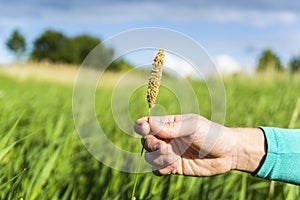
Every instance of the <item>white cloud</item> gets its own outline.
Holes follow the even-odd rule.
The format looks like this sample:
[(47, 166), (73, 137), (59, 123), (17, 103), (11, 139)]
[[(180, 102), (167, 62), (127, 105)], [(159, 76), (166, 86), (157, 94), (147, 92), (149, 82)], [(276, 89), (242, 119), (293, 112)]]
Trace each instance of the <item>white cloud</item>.
[[(200, 21), (223, 22), (235, 22), (245, 24), (249, 24), (256, 27), (264, 27), (276, 24), (286, 24), (295, 22), (300, 19), (300, 14), (292, 11), (281, 10), (277, 11), (269, 10), (242, 9), (221, 7), (197, 7), (193, 8), (189, 7), (175, 7), (164, 5), (162, 7), (166, 6), (173, 11), (172, 13), (168, 13), (162, 12), (157, 14), (170, 20), (179, 21), (195, 21), (202, 22)], [(173, 15), (174, 11), (177, 15)]]
[(176, 76), (185, 77), (189, 76), (197, 78), (199, 75), (197, 77), (197, 73), (192, 65), (186, 61), (182, 58), (173, 54), (166, 52), (165, 51), (165, 55), (164, 66), (165, 66), (171, 69), (171, 70), (168, 71)]
[[(77, 1), (65, 3), (55, 2), (42, 3), (32, 2), (28, 3), (21, 1), (17, 7), (13, 4), (2, 5), (0, 9), (0, 13), (5, 13), (0, 17), (6, 21), (20, 23), (32, 22), (34, 21), (42, 23), (46, 21), (58, 23), (74, 23), (74, 18), (76, 22), (103, 23), (122, 23), (134, 20), (151, 20), (166, 19), (169, 21), (182, 22), (191, 21), (206, 21), (229, 22), (237, 22), (251, 24), (255, 26), (265, 26), (280, 23), (289, 23), (294, 22), (300, 18), (299, 13), (291, 8), (281, 9), (276, 9), (272, 8), (272, 3), (264, 5), (266, 9), (259, 8), (260, 4), (256, 2), (257, 6), (253, 6), (249, 8), (245, 7), (241, 1), (237, 2), (233, 5), (229, 3), (221, 1), (218, 4), (206, 2), (183, 2), (175, 1), (175, 3), (156, 1), (96, 1), (88, 2)], [(165, 12), (170, 10), (173, 12)]]
[[(257, 0), (251, 1), (240, 1), (236, 0), (230, 1), (218, 0), (214, 1), (194, 0), (181, 1), (177, 0), (173, 1), (139, 1), (135, 0), (127, 1), (123, 0), (103, 1), (90, 0), (86, 1), (76, 0), (72, 1), (48, 0), (43, 1), (35, 0), (14, 0), (1, 2), (0, 11), (0, 38), (6, 38), (13, 28), (18, 27), (27, 32), (28, 37), (34, 37), (42, 32), (43, 28), (57, 28), (67, 33), (75, 34), (74, 31), (82, 32), (91, 30), (98, 34), (98, 33), (110, 35), (112, 33), (129, 28), (135, 28), (135, 24), (149, 26), (161, 26), (182, 31), (197, 39), (202, 43), (206, 42), (206, 48), (211, 48), (218, 53), (223, 52), (230, 54), (235, 50), (234, 54), (242, 52), (244, 47), (250, 44), (256, 46), (259, 51), (263, 48), (269, 47), (278, 51), (280, 55), (285, 54), (287, 60), (291, 53), (295, 54), (299, 52), (299, 28), (300, 14), (298, 11), (300, 7), (300, 1), (294, 0), (287, 2), (279, 0), (273, 0), (261, 1)], [(0, 63), (7, 63), (13, 61), (13, 56), (6, 50), (5, 46), (1, 46), (4, 42), (0, 40)], [(233, 22), (235, 27), (232, 36), (223, 35), (223, 31), (216, 35), (214, 31), (217, 27), (223, 27), (219, 22), (224, 22), (224, 29), (230, 30)], [(177, 65), (187, 66), (182, 60), (175, 56)], [(272, 28), (266, 31), (256, 32), (256, 27)], [(297, 30), (293, 37), (284, 33), (289, 30), (293, 32)], [(193, 74), (189, 69), (184, 69), (183, 74)], [(200, 29), (202, 31), (199, 37), (197, 33)], [(243, 61), (239, 60), (244, 69), (244, 65)], [(211, 38), (206, 36), (212, 32)], [(182, 71), (182, 69), (177, 68), (177, 70)], [(246, 29), (240, 26), (246, 26)], [(242, 56), (236, 56), (240, 59)], [(278, 34), (275, 38), (276, 31)], [(227, 25), (231, 26), (227, 29)]]
[(274, 24), (278, 23), (282, 23), (284, 24), (296, 22), (299, 18), (299, 15), (295, 13), (288, 11), (267, 11), (269, 12), (260, 11), (250, 10), (245, 12), (241, 11), (237, 13), (237, 17), (238, 21), (243, 22), (247, 22), (259, 27), (263, 27)]
[[(223, 8), (197, 7), (170, 5), (166, 3), (155, 2), (125, 3), (121, 2), (115, 6), (110, 4), (100, 5), (96, 5), (92, 7), (88, 7), (84, 9), (76, 7), (67, 14), (66, 16), (64, 12), (56, 13), (53, 19), (53, 11), (48, 9), (48, 13), (44, 12), (47, 16), (44, 17), (60, 22), (64, 21), (67, 22), (72, 22), (74, 18), (82, 22), (87, 22), (85, 21), (100, 23), (123, 23), (138, 19), (139, 20), (167, 19), (172, 22), (187, 22), (191, 21), (200, 22), (206, 21), (219, 22), (231, 22), (246, 23), (258, 27), (263, 27), (280, 23), (284, 24), (296, 22), (300, 18), (299, 14), (292, 11), (276, 11), (270, 10), (266, 11), (258, 10), (252, 10), (229, 8)], [(165, 12), (165, 10), (172, 10), (172, 12)], [(90, 10), (87, 14), (86, 10)], [(122, 11), (122, 15), (120, 15), (120, 11)], [(79, 19), (78, 16), (82, 16)]]
[(221, 74), (228, 74), (235, 73), (241, 71), (241, 68), (239, 63), (234, 59), (228, 55), (225, 54), (221, 55), (215, 56), (215, 62), (218, 69)]

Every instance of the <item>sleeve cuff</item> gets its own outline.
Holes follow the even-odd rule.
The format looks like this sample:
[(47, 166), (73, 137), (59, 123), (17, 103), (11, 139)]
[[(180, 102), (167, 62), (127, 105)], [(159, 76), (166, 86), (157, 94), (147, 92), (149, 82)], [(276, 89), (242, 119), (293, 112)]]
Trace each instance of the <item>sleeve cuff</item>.
[(267, 150), (265, 159), (263, 163), (260, 168), (254, 176), (260, 177), (263, 178), (268, 178), (268, 174), (271, 172), (273, 167), (277, 161), (278, 144), (276, 138), (273, 128), (269, 127), (260, 127), (262, 126), (258, 127), (262, 130), (265, 136), (267, 144)]
[(265, 135), (267, 146), (267, 150), (265, 159), (260, 168), (254, 175), (258, 177), (271, 180), (275, 180), (300, 185), (300, 167), (299, 169), (300, 161), (300, 147), (299, 143), (300, 139), (300, 129), (286, 129), (270, 127), (258, 127), (262, 129)]

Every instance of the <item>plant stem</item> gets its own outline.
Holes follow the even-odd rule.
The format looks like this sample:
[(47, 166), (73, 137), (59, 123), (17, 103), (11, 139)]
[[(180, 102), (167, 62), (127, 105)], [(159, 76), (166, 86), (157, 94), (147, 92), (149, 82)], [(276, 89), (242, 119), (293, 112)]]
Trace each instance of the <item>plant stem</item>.
[[(143, 142), (141, 151), (139, 159), (138, 164), (136, 171), (134, 183), (133, 189), (132, 191), (131, 200), (135, 200), (136, 199), (135, 194), (136, 187), (138, 178), (139, 178), (139, 174), (138, 172), (140, 168), (141, 162), (142, 157), (144, 152), (144, 145), (146, 140), (146, 136), (142, 136)], [(150, 116), (150, 107), (148, 110), (148, 118), (147, 120), (149, 124)]]

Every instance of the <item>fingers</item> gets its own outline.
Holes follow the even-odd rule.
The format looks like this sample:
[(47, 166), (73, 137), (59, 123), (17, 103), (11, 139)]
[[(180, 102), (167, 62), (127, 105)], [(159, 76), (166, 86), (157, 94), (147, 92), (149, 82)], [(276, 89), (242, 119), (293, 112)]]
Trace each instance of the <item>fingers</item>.
[(147, 151), (144, 156), (146, 161), (153, 167), (153, 171), (158, 175), (159, 174), (163, 175), (169, 173), (175, 169), (175, 165), (174, 164), (180, 157), (173, 152), (172, 146), (164, 141), (158, 139), (154, 136), (150, 135), (146, 137), (148, 138), (142, 140), (142, 143), (144, 143), (144, 146)]
[(152, 169), (154, 174), (158, 176), (166, 175), (171, 174), (178, 174), (177, 170), (176, 169), (176, 164), (175, 162), (171, 164), (166, 167), (165, 167), (161, 169), (157, 169), (153, 167)]
[(142, 137), (141, 142), (145, 149), (149, 152), (158, 151), (163, 154), (170, 152), (172, 147), (169, 145), (168, 145), (166, 141), (162, 140), (159, 139), (154, 136), (150, 135), (148, 135), (147, 138), (143, 138)]
[(144, 117), (142, 118), (137, 120), (134, 126), (134, 128), (135, 132), (141, 135), (145, 136), (149, 134), (150, 132), (150, 126), (147, 120), (148, 120), (148, 117)]
[(168, 166), (172, 164), (176, 161), (176, 156), (175, 156), (171, 154), (167, 154), (165, 155), (161, 154), (157, 151), (153, 152), (146, 152), (144, 156), (146, 161), (154, 167), (157, 167), (157, 169), (160, 169)]
[[(210, 121), (204, 119), (198, 115), (194, 114), (188, 114), (186, 115), (177, 115), (158, 117), (145, 117), (140, 119), (135, 122), (134, 128), (135, 132), (147, 137), (142, 139), (142, 143), (144, 147), (148, 152), (145, 155), (145, 159), (148, 163), (152, 165), (155, 175), (163, 175), (172, 173), (174, 174), (178, 173), (182, 174), (181, 158), (180, 156), (182, 152), (185, 152), (188, 147), (186, 143), (185, 146), (181, 146), (176, 143), (178, 137), (188, 136), (195, 133), (199, 130), (200, 124), (200, 120), (203, 126), (208, 126)], [(173, 149), (172, 150), (172, 145), (177, 148)]]
[(158, 137), (166, 139), (173, 139), (179, 137), (187, 136), (192, 134), (196, 132), (199, 126), (199, 122), (198, 117), (197, 115), (177, 115), (173, 116), (166, 116), (163, 118), (153, 118), (152, 121), (150, 119), (150, 125), (151, 129), (155, 134)]
[(171, 173), (175, 174), (177, 170), (176, 169), (176, 161), (180, 158), (177, 158), (171, 154), (163, 155), (157, 151), (155, 152), (146, 152), (145, 155), (145, 159), (148, 163), (152, 165), (152, 170), (154, 174), (158, 175), (162, 175), (171, 174)]
[(147, 135), (151, 134), (164, 139), (172, 139), (178, 137), (185, 136), (189, 135), (193, 133), (198, 129), (200, 120), (199, 121), (199, 116), (194, 114), (189, 114), (185, 115), (175, 115), (159, 117), (150, 117), (149, 122), (147, 117), (142, 118), (136, 121), (134, 128), (137, 133), (143, 135)]

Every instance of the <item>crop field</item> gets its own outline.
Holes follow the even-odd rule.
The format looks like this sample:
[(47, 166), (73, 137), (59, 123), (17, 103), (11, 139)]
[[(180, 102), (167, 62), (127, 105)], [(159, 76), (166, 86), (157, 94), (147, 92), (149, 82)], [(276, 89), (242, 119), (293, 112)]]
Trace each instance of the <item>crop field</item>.
[[(0, 71), (0, 199), (111, 199), (130, 199), (135, 174), (123, 172), (108, 167), (97, 160), (88, 152), (78, 136), (73, 119), (72, 106), (73, 79), (66, 81), (33, 77), (23, 77)], [(260, 125), (282, 127), (300, 128), (300, 118), (297, 113), (297, 101), (300, 97), (300, 76), (287, 74), (259, 74), (255, 76), (247, 76), (240, 74), (223, 77), (226, 94), (226, 112), (225, 125), (236, 127), (256, 127)], [(136, 199), (250, 199), (300, 199), (300, 187), (292, 185), (260, 179), (245, 173), (234, 171), (226, 174), (210, 177), (156, 176), (151, 173), (141, 173), (139, 179), (136, 190)], [(120, 147), (132, 152), (139, 152), (141, 148), (140, 139), (136, 137), (130, 137), (121, 130), (115, 122), (111, 109), (111, 99), (102, 97), (111, 97), (113, 86), (110, 82), (107, 86), (96, 91), (95, 105), (97, 117), (104, 131), (112, 142)], [(146, 87), (140, 87), (131, 95), (129, 103), (129, 112), (132, 118), (136, 119), (147, 114)], [(204, 82), (198, 81), (190, 81), (198, 98), (200, 105), (200, 114), (210, 119), (210, 99)], [(164, 106), (166, 114), (173, 114), (178, 113), (177, 103), (172, 101), (172, 95), (162, 87), (157, 101)], [(118, 80), (119, 74), (108, 74), (107, 80)], [(145, 84), (149, 78), (145, 75)]]

